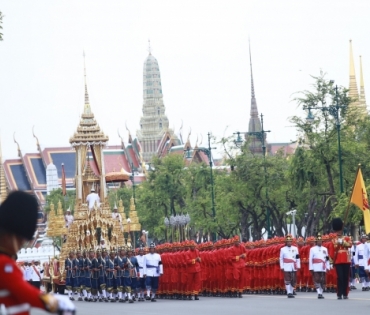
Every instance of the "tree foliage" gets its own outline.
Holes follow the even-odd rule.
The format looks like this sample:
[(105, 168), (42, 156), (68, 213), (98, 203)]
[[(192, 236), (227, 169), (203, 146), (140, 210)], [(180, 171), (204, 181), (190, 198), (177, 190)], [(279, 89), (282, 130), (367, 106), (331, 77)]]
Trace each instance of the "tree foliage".
[[(370, 118), (362, 115), (350, 104), (354, 101), (348, 97), (348, 90), (340, 87), (336, 90), (332, 82), (325, 79), (325, 73), (320, 73), (318, 77), (313, 77), (313, 84), (310, 89), (297, 93), (294, 100), (302, 110), (303, 117), (308, 114), (308, 107), (314, 116), (312, 122), (297, 115), (290, 118), (300, 134), (294, 155), (286, 156), (283, 151), (272, 155), (253, 154), (249, 148), (249, 143), (245, 143), (241, 149), (237, 149), (232, 138), (223, 138), (220, 142), (225, 148), (224, 165), (229, 166), (222, 169), (213, 169), (215, 200), (215, 217), (212, 211), (210, 168), (208, 164), (187, 163), (182, 155), (169, 155), (161, 159), (154, 159), (153, 168), (146, 181), (136, 188), (136, 205), (143, 228), (150, 231), (151, 235), (161, 240), (170, 239), (169, 231), (164, 224), (164, 219), (174, 215), (187, 213), (191, 216), (190, 229), (191, 238), (198, 232), (202, 234), (216, 233), (221, 239), (240, 233), (243, 239), (260, 239), (266, 229), (269, 218), (272, 236), (280, 236), (289, 232), (287, 227), (292, 221), (292, 217), (287, 215), (288, 210), (296, 210), (295, 220), (298, 235), (314, 235), (318, 232), (329, 233), (331, 219), (335, 216), (345, 217), (357, 167), (360, 162), (365, 180), (370, 177), (369, 159), (370, 139)], [(127, 210), (132, 192), (132, 188), (123, 188), (110, 194), (110, 203), (122, 198)], [(347, 229), (362, 224), (362, 214), (356, 207), (350, 206)], [(344, 191), (342, 195), (339, 186), (338, 134), (338, 122), (340, 127)], [(333, 107), (338, 103), (342, 109), (337, 121)]]

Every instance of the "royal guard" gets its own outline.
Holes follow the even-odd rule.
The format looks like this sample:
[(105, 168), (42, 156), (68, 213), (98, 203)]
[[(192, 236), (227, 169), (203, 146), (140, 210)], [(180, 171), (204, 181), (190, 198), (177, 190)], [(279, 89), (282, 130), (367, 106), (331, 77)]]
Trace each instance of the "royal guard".
[(242, 297), (243, 288), (244, 284), (244, 272), (245, 266), (246, 250), (244, 246), (241, 246), (239, 236), (235, 236), (232, 240), (233, 240), (233, 246), (229, 250), (229, 261), (231, 262), (232, 270), (232, 282), (231, 288), (232, 286), (232, 292), (235, 296)]
[(68, 256), (65, 261), (66, 281), (66, 288), (70, 300), (74, 301), (73, 292), (73, 288), (76, 288), (75, 279), (76, 274), (76, 270), (73, 268), (74, 252), (72, 251), (70, 251)]
[(117, 271), (116, 273), (114, 262), (116, 253), (115, 250), (111, 250), (109, 254), (109, 257), (105, 266), (107, 286), (107, 291), (109, 295), (109, 298), (108, 298), (110, 302), (114, 302), (116, 301), (114, 297), (113, 296), (113, 291), (117, 289), (116, 276)]
[[(326, 273), (326, 287), (328, 292), (336, 293), (336, 272), (334, 268), (330, 268)], [(329, 245), (332, 241), (332, 239), (336, 238), (336, 234), (335, 233), (331, 233), (327, 235), (324, 235), (323, 238), (323, 246), (324, 246), (329, 249)]]
[(85, 301), (93, 301), (92, 294), (92, 274), (93, 270), (92, 261), (94, 258), (95, 254), (93, 249), (90, 249), (86, 258), (84, 262), (85, 276), (85, 286), (87, 294), (87, 296), (85, 299)]
[(38, 203), (36, 199), (28, 193), (20, 191), (12, 191), (0, 206), (0, 297), (1, 313), (19, 315), (29, 315), (31, 307), (39, 308), (54, 313), (62, 314), (64, 311), (74, 315), (75, 308), (74, 304), (67, 298), (61, 295), (46, 294), (34, 287), (24, 280), (24, 275), (17, 266), (16, 261), (17, 254), (21, 247), (28, 241), (32, 240), (36, 229), (38, 208)]
[(330, 269), (328, 249), (322, 245), (323, 241), (322, 237), (319, 232), (315, 240), (317, 245), (310, 248), (309, 257), (309, 269), (312, 275), (313, 281), (318, 294), (318, 299), (324, 299), (323, 294), (325, 289), (326, 281), (326, 270)]
[(200, 277), (201, 267), (201, 260), (200, 255), (195, 242), (193, 241), (187, 241), (187, 245), (189, 249), (187, 252), (186, 260), (187, 266), (187, 273), (188, 277), (187, 282), (188, 287), (187, 292), (191, 294), (189, 294), (188, 299), (192, 300), (192, 295), (194, 296), (194, 300), (199, 300), (198, 294), (201, 289), (201, 281)]
[(300, 270), (300, 259), (299, 255), (298, 248), (292, 245), (293, 238), (289, 233), (285, 238), (286, 244), (280, 251), (280, 267), (284, 274), (284, 279), (288, 298), (294, 298), (293, 291), (294, 286), (295, 288), (296, 282), (296, 273), (299, 268)]
[(350, 238), (346, 236), (343, 236), (343, 221), (339, 218), (334, 218), (332, 222), (332, 227), (336, 235), (328, 245), (329, 255), (335, 268), (337, 277), (337, 299), (348, 299), (349, 287), (349, 277), (350, 267), (351, 261), (349, 251), (352, 245)]

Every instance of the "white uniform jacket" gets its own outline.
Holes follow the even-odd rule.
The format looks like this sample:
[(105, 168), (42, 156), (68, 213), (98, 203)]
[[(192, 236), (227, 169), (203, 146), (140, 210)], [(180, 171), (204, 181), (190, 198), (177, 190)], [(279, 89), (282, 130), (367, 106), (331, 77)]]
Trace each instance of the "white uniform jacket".
[(354, 257), (354, 264), (357, 265), (364, 267), (368, 266), (367, 265), (368, 259), (368, 253), (367, 249), (366, 244), (360, 243), (360, 244), (356, 246), (356, 249)]
[(317, 246), (317, 245), (310, 248), (309, 257), (309, 269), (310, 271), (319, 272), (325, 272), (330, 269), (330, 265), (328, 253), (328, 249), (326, 247), (322, 246)]
[(283, 270), (288, 272), (292, 271), (298, 271), (296, 270), (300, 268), (300, 261), (298, 249), (296, 246), (285, 246), (280, 249), (280, 269), (285, 269)]
[(137, 255), (136, 257), (139, 267), (140, 278), (142, 278), (145, 273), (146, 267), (146, 257), (145, 255), (139, 256), (141, 255)]
[(151, 254), (152, 253), (149, 253), (145, 255), (146, 264), (145, 266), (144, 273), (145, 275), (151, 277), (157, 277), (162, 274), (163, 274), (163, 266), (161, 261), (161, 257), (159, 254), (155, 253)]

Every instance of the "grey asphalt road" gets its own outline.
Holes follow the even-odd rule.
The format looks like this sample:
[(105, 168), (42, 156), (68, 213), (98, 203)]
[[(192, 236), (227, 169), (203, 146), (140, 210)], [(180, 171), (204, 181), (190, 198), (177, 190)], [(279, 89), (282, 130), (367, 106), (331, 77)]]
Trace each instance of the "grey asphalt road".
[[(181, 315), (195, 315), (200, 314), (204, 315), (255, 314), (270, 314), (279, 315), (300, 314), (304, 315), (323, 314), (347, 315), (355, 313), (360, 314), (367, 314), (370, 310), (370, 291), (363, 292), (359, 289), (350, 292), (349, 300), (336, 300), (336, 294), (330, 293), (324, 294), (325, 300), (318, 300), (316, 293), (297, 293), (296, 299), (289, 299), (285, 296), (249, 295), (244, 295), (243, 298), (228, 298), (200, 297), (199, 301), (159, 300), (155, 303), (148, 301), (132, 304), (124, 303), (103, 303), (75, 302), (77, 309), (77, 315), (113, 315), (126, 313), (138, 315), (164, 315), (168, 314)], [(31, 315), (43, 315), (48, 313), (37, 310), (32, 310)]]

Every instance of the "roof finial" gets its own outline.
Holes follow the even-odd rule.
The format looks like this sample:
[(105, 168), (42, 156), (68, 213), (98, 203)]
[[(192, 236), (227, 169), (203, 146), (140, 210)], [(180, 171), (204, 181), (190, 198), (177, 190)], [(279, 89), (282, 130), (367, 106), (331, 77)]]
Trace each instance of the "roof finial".
[(152, 52), (150, 41), (150, 39), (148, 39), (148, 50), (150, 56), (151, 54), (151, 50)]
[(22, 158), (21, 150), (18, 142), (16, 141), (15, 137), (15, 133), (14, 131), (13, 137), (14, 143), (18, 144), (17, 145), (18, 155), (19, 158)]
[(129, 139), (128, 137), (128, 141), (130, 144), (134, 141), (132, 141), (132, 137), (130, 131), (127, 126), (127, 120), (125, 124), (126, 130), (128, 131), (128, 135)]
[(124, 151), (125, 149), (125, 147), (123, 139), (121, 135), (120, 136), (119, 127), (117, 130), (119, 138), (120, 138), (121, 142), (121, 147)]
[(85, 101), (84, 110), (84, 114), (90, 114), (91, 112), (91, 110), (89, 102), (89, 97), (87, 87), (86, 70), (85, 53), (85, 51), (83, 51), (84, 65), (84, 75), (85, 93)]
[(38, 151), (41, 152), (41, 149), (38, 138), (35, 134), (34, 131), (34, 125), (32, 128), (33, 137), (36, 139), (36, 143)]

